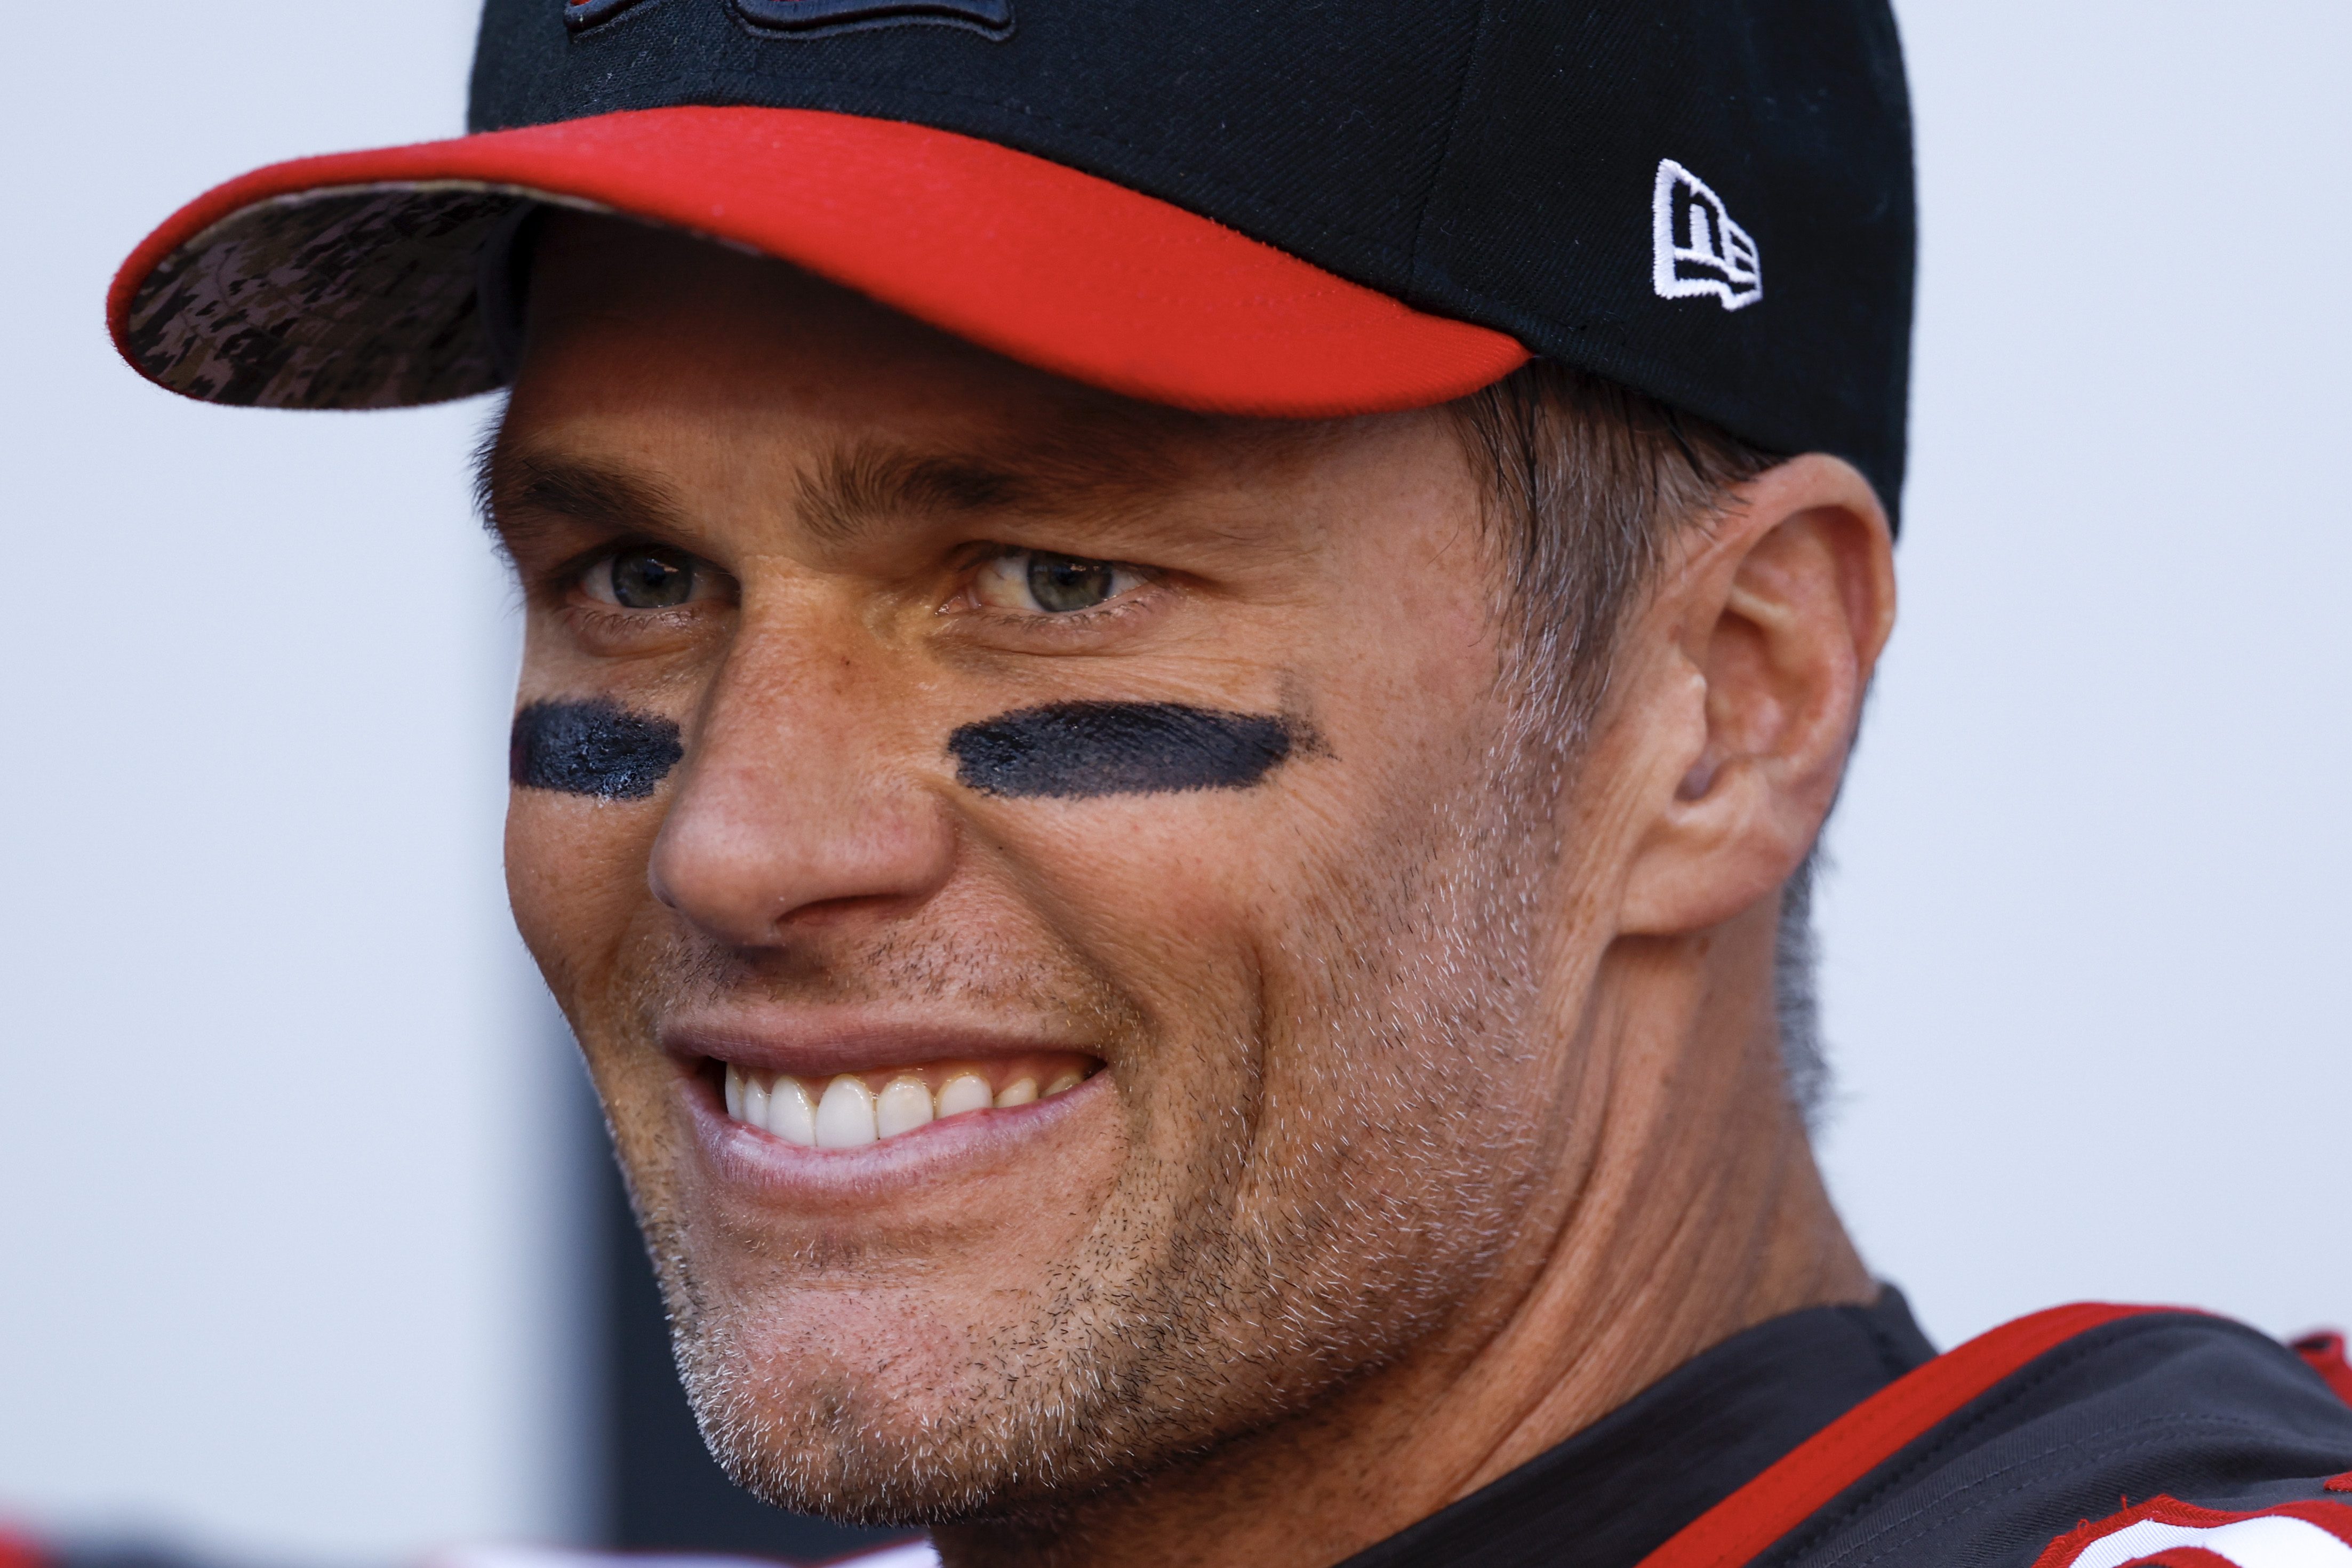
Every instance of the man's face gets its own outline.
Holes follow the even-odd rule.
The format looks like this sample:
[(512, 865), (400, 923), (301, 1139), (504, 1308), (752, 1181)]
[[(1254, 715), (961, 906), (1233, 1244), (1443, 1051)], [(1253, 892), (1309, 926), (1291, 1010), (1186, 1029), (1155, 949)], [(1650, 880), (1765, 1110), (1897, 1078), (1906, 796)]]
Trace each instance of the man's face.
[(530, 343), (495, 462), (495, 504), (530, 605), (508, 867), (520, 924), (587, 1050), (661, 1268), (705, 1427), (737, 1477), (781, 1502), (873, 1520), (1017, 1512), (1262, 1427), (1457, 1321), (1508, 1250), (1528, 1189), (1559, 1160), (1570, 1064), (1529, 1043), (1566, 1000), (1536, 978), (1590, 972), (1557, 946), (1566, 890), (1551, 830), (1516, 808), (1497, 676), (1496, 576), (1472, 476), (1441, 414), (1277, 427), (1150, 410), (1013, 366), (772, 264), (617, 224), (551, 224), (534, 277)]

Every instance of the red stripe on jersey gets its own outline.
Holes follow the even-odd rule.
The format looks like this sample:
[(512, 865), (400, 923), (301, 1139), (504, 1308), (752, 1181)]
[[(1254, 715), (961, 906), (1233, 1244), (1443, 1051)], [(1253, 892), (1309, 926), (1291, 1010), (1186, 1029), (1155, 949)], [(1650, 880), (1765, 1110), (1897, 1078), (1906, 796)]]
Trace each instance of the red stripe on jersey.
[(2293, 1347), (2320, 1375), (2339, 1397), (2352, 1405), (2352, 1363), (2347, 1363), (2344, 1335), (2334, 1331), (2324, 1331), (2306, 1336), (2294, 1342)]
[(1738, 1568), (1778, 1541), (1871, 1469), (2011, 1373), (2078, 1334), (2124, 1318), (2179, 1309), (2078, 1302), (2044, 1310), (2000, 1326), (1919, 1367), (1855, 1407), (1683, 1530), (1646, 1558), (1640, 1568)]

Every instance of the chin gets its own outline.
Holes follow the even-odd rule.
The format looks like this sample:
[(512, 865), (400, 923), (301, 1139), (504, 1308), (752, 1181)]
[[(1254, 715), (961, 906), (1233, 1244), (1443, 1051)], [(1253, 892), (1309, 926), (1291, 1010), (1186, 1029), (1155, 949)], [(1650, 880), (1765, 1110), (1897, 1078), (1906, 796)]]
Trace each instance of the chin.
[(707, 1444), (732, 1480), (771, 1504), (849, 1524), (900, 1527), (1038, 1516), (1135, 1472), (1135, 1454), (1083, 1408), (1089, 1401), (1068, 1399), (1068, 1366), (1026, 1376), (999, 1352), (911, 1312), (900, 1320), (867, 1301), (863, 1310), (835, 1304), (821, 1332), (803, 1321), (752, 1330), (740, 1321), (679, 1321), (678, 1347), (686, 1385)]

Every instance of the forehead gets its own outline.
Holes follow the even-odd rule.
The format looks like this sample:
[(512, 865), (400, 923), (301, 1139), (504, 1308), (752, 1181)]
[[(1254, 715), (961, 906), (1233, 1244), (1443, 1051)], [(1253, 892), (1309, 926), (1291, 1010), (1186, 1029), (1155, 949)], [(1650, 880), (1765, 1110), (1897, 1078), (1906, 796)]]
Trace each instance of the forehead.
[(1276, 483), (1296, 479), (1323, 461), (1421, 415), (1325, 422), (1216, 417), (1137, 402), (1015, 363), (777, 260), (626, 220), (555, 213), (544, 224), (531, 261), (526, 353), (512, 400), (509, 426), (661, 427), (667, 441), (783, 443), (794, 448), (869, 447), (877, 436), (904, 450), (990, 455), (994, 469), (1035, 471), (1086, 489), (1159, 490), (1194, 481)]

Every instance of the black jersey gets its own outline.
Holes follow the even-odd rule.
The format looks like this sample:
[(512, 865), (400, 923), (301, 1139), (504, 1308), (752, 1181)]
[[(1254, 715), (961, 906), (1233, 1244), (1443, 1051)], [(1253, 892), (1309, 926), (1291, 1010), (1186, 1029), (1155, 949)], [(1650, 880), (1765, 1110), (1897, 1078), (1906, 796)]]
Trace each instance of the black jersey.
[[(2313, 1342), (2301, 1354), (2241, 1325), (2203, 1314), (2085, 1305), (2037, 1313), (1937, 1358), (1892, 1289), (1873, 1308), (1811, 1309), (1759, 1325), (1695, 1359), (1598, 1423), (1492, 1485), (1349, 1560), (1343, 1568), (2114, 1568), (2173, 1551), (2204, 1552), (2247, 1568), (2352, 1568), (2352, 1384), (2336, 1344)], [(2243, 1526), (2255, 1514), (2295, 1522)], [(2227, 1568), (2206, 1558), (2175, 1568)]]
[[(2352, 1568), (2352, 1374), (2334, 1335), (2290, 1348), (2226, 1319), (2179, 1310), (2078, 1303), (2020, 1319), (1938, 1357), (1891, 1289), (1874, 1308), (1815, 1308), (1759, 1325), (1691, 1361), (1606, 1417), (1485, 1489), (1352, 1557), (1340, 1568)], [(937, 1560), (917, 1546), (866, 1559), (876, 1568), (908, 1568)]]
[(2004, 1326), (1916, 1370), (1856, 1406), (1680, 1532), (1645, 1562), (1648, 1568), (2116, 1568), (2146, 1563), (2189, 1568), (2352, 1568), (2352, 1374), (2333, 1335), (2290, 1349), (2244, 1326), (2199, 1313), (2088, 1304), (2051, 1310)]
[[(1590, 1427), (1480, 1490), (1348, 1560), (1340, 1568), (2352, 1568), (2352, 1371), (2332, 1334), (2287, 1347), (2231, 1321), (2183, 1310), (2082, 1304), (2033, 1314), (1937, 1356), (1891, 1289), (1873, 1308), (1813, 1308), (1759, 1325), (1695, 1358)], [(180, 1568), (167, 1557), (60, 1549), (0, 1533), (0, 1568)], [(929, 1545), (911, 1542), (852, 1561), (856, 1568), (937, 1568)], [(616, 1568), (612, 1556), (540, 1552), (549, 1568)]]

